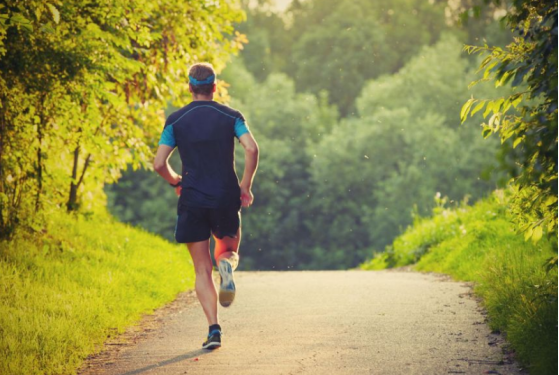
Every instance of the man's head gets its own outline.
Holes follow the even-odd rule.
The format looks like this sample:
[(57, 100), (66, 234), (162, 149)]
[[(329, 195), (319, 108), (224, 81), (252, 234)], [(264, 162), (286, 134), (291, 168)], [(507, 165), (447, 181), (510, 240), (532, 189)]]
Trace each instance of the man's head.
[(196, 96), (210, 96), (214, 91), (215, 93), (216, 85), (215, 86), (216, 77), (215, 72), (212, 65), (208, 63), (197, 63), (193, 65), (189, 68), (190, 91)]

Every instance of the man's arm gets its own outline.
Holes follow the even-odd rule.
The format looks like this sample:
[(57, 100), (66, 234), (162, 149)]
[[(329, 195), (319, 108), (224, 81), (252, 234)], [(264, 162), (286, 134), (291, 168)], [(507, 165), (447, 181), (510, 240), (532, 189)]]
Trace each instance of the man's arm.
[[(155, 171), (165, 179), (169, 184), (175, 185), (181, 181), (181, 176), (174, 171), (168, 162), (170, 156), (175, 148), (162, 144), (158, 148), (154, 161), (154, 167)], [(180, 193), (181, 187), (180, 186), (175, 189), (178, 196)]]
[(249, 207), (252, 203), (254, 198), (251, 189), (253, 180), (257, 169), (259, 149), (257, 144), (251, 133), (245, 133), (238, 139), (245, 150), (245, 166), (242, 180), (240, 184), (241, 192), (241, 202), (243, 207)]

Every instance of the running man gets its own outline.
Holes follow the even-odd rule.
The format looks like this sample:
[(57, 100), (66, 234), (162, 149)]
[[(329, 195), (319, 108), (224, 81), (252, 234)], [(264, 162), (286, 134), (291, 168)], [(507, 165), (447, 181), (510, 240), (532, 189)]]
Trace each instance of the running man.
[[(238, 251), (241, 237), (240, 207), (249, 207), (253, 201), (251, 189), (258, 162), (258, 147), (241, 112), (217, 103), (212, 100), (216, 89), (216, 75), (211, 63), (196, 63), (189, 70), (189, 89), (194, 99), (191, 103), (170, 115), (166, 121), (154, 162), (154, 168), (176, 191), (179, 197), (175, 237), (178, 243), (186, 243), (193, 261), (196, 275), (195, 290), (209, 324), (208, 338), (203, 344), (204, 349), (215, 349), (221, 346), (222, 331), (218, 319), (218, 294), (212, 278), (213, 265), (210, 253), (210, 236), (214, 235), (215, 243), (214, 256), (221, 279), (219, 294), (219, 303), (226, 308), (233, 302), (236, 290), (233, 275), (239, 261)], [(245, 150), (245, 166), (242, 180), (239, 186), (234, 164), (234, 140), (236, 136)], [(177, 146), (182, 163), (182, 174), (176, 174), (167, 161)]]

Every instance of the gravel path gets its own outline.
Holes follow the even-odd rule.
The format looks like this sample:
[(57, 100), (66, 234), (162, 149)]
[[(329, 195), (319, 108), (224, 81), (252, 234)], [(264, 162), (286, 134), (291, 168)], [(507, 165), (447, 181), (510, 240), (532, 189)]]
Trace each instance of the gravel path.
[(207, 333), (207, 325), (201, 308), (192, 293), (182, 295), (172, 304), (146, 319), (139, 327), (107, 345), (107, 350), (87, 361), (79, 374), (117, 374), (122, 375), (145, 374), (259, 374), (522, 374), (516, 364), (503, 354), (504, 342), (499, 335), (491, 334), (482, 311), (466, 284), (454, 282), (440, 276), (410, 272), (380, 271), (319, 271), (315, 272), (240, 272), (236, 273), (237, 297), (231, 308), (220, 310), (220, 320), (224, 331), (223, 348), (211, 352), (199, 349)]

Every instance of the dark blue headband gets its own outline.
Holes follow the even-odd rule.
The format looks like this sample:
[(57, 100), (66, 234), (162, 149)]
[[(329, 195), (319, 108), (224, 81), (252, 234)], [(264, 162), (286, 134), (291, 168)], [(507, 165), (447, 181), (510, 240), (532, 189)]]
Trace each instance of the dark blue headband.
[(203, 80), (198, 80), (193, 77), (189, 75), (188, 77), (189, 77), (190, 84), (195, 85), (193, 86), (209, 84), (213, 84), (215, 80), (215, 75), (212, 75)]

